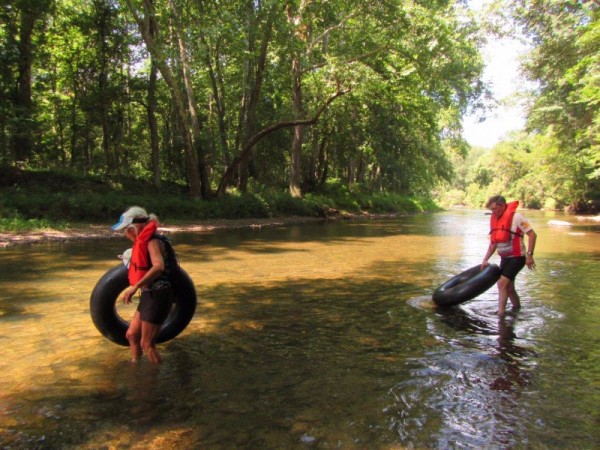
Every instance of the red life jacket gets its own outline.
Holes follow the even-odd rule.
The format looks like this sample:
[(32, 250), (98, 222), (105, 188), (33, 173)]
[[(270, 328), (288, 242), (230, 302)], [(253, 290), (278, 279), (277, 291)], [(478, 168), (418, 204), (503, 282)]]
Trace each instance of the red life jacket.
[(519, 204), (518, 200), (506, 204), (506, 209), (502, 215), (498, 218), (495, 214), (492, 213), (490, 221), (490, 239), (492, 243), (509, 242), (512, 238), (511, 234), (514, 234), (519, 237), (523, 235), (517, 231), (516, 233), (511, 231), (512, 223), (515, 212)]
[(130, 285), (134, 285), (142, 279), (145, 274), (149, 271), (152, 266), (148, 249), (148, 244), (151, 238), (156, 231), (158, 226), (156, 221), (152, 220), (151, 219), (138, 235), (133, 244), (128, 273), (128, 278)]

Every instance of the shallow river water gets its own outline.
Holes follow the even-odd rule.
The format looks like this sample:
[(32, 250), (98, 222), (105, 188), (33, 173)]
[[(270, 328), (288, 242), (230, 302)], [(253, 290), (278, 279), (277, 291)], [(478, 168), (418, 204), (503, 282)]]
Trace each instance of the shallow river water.
[[(171, 235), (182, 264), (194, 281), (200, 301), (193, 321), (179, 337), (159, 346), (165, 360), (164, 365), (130, 364), (128, 350), (101, 337), (89, 317), (89, 294), (102, 273), (120, 262), (115, 257), (128, 246), (124, 239), (0, 248), (0, 448), (278, 449), (291, 448), (393, 449), (408, 448), (600, 448), (600, 228), (557, 213), (526, 212), (538, 233), (535, 271), (524, 270), (516, 280), (524, 308), (500, 321), (496, 316), (496, 287), (455, 309), (435, 309), (430, 294), (449, 277), (480, 262), (487, 247), (488, 217), (481, 211), (452, 211), (383, 221), (351, 222)], [(571, 221), (572, 227), (548, 225), (549, 220)]]

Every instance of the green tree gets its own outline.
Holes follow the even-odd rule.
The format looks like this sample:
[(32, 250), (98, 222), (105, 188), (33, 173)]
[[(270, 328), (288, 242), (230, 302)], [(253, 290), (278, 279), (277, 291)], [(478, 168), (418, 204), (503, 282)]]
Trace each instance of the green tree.
[(594, 1), (521, 0), (511, 3), (513, 17), (534, 44), (525, 64), (525, 73), (538, 85), (528, 117), (528, 126), (530, 130), (546, 135), (556, 140), (562, 156), (560, 164), (568, 167), (571, 172), (571, 197), (576, 201), (600, 200), (600, 155), (598, 125), (600, 121), (600, 68), (598, 50), (600, 44), (599, 5)]
[(100, 174), (116, 180), (128, 175), (151, 179), (157, 187), (163, 179), (185, 182), (191, 196), (205, 198), (225, 194), (234, 186), (243, 191), (249, 188), (287, 189), (295, 195), (319, 189), (333, 178), (351, 188), (426, 194), (438, 179), (451, 176), (447, 155), (462, 151), (464, 144), (458, 136), (461, 113), (482, 93), (479, 77), (482, 69), (477, 28), (467, 16), (461, 1), (379, 0), (371, 3), (354, 0), (311, 1), (235, 0), (228, 2), (180, 0), (53, 0), (51, 14), (40, 14), (32, 33), (30, 109), (27, 116), (19, 116), (14, 89), (18, 75), (21, 9), (12, 6), (1, 9), (0, 46), (0, 89), (4, 95), (0, 101), (0, 137), (2, 161), (13, 165), (18, 161), (11, 145), (19, 135), (16, 123), (29, 123), (33, 145), (26, 162), (33, 167), (61, 167), (69, 170)]
[[(202, 196), (207, 199), (210, 195), (210, 184), (206, 177), (201, 178), (201, 174), (206, 174), (205, 170), (200, 171), (198, 163), (198, 150), (200, 150), (200, 125), (195, 103), (190, 85), (188, 65), (185, 42), (181, 23), (179, 19), (179, 13), (175, 4), (171, 2), (157, 15), (154, 2), (150, 0), (143, 0), (141, 7), (135, 4), (133, 0), (126, 0), (127, 5), (136, 22), (147, 49), (166, 83), (172, 96), (175, 113), (179, 126), (185, 151), (187, 172), (190, 189), (190, 195), (197, 197)], [(169, 29), (169, 18), (174, 26), (175, 36), (167, 36), (175, 41), (169, 49), (169, 42), (161, 29), (157, 16), (167, 21), (163, 28)], [(179, 69), (180, 76), (175, 75)]]
[(3, 129), (11, 135), (8, 140), (3, 140), (10, 150), (10, 157), (14, 160), (28, 163), (34, 150), (35, 142), (34, 135), (37, 131), (37, 124), (34, 112), (33, 91), (33, 65), (36, 53), (39, 49), (51, 4), (50, 0), (20, 0), (13, 2), (3, 3), (0, 18), (2, 45), (2, 61), (5, 66), (3, 73), (3, 89), (7, 103), (3, 105), (2, 123)]

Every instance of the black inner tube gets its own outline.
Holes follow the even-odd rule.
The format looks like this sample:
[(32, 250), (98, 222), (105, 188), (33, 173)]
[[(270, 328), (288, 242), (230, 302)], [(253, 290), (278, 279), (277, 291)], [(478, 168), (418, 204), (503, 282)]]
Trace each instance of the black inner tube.
[[(123, 264), (119, 264), (105, 273), (97, 283), (90, 297), (90, 313), (95, 326), (104, 337), (119, 345), (128, 346), (129, 344), (125, 336), (129, 323), (118, 314), (115, 305), (120, 299), (118, 297), (129, 285), (127, 274), (127, 269)], [(178, 267), (171, 275), (171, 281), (174, 291), (174, 305), (168, 317), (161, 327), (156, 339), (157, 343), (165, 342), (174, 338), (184, 330), (192, 319), (196, 309), (197, 297), (194, 283), (186, 272)]]
[(439, 287), (433, 294), (432, 298), (435, 303), (440, 306), (451, 306), (459, 304), (474, 298), (486, 291), (496, 283), (500, 276), (500, 268), (495, 264), (488, 264), (482, 271), (480, 265), (473, 266), (450, 279)]

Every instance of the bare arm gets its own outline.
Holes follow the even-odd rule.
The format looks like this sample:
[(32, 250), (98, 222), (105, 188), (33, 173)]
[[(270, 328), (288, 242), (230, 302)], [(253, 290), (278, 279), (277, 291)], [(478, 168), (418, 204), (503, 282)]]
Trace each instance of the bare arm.
[(159, 242), (156, 238), (148, 242), (148, 249), (152, 265), (149, 271), (141, 278), (139, 282), (127, 289), (123, 295), (123, 303), (130, 303), (133, 295), (142, 287), (149, 284), (163, 273), (165, 268), (164, 261), (160, 248)]
[(483, 270), (488, 263), (488, 261), (495, 252), (497, 247), (497, 243), (492, 243), (490, 242), (488, 249), (481, 265), (481, 270)]
[(527, 252), (526, 259), (526, 264), (529, 269), (535, 268), (535, 264), (533, 256), (534, 251), (537, 237), (537, 235), (534, 230), (529, 230), (526, 234), (528, 238)]

